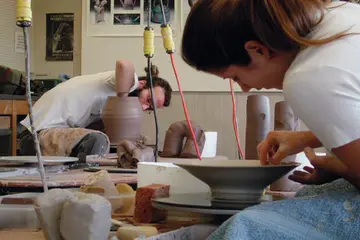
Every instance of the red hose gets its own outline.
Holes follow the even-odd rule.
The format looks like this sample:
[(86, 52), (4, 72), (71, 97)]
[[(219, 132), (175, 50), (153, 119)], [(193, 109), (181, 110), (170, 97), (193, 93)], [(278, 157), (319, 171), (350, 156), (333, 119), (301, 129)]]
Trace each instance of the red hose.
[(234, 131), (236, 139), (238, 150), (241, 156), (240, 156), (243, 160), (244, 158), (244, 154), (242, 149), (241, 146), (240, 142), (238, 129), (236, 116), (237, 114), (237, 110), (235, 96), (234, 90), (233, 81), (232, 79), (229, 79), (231, 92), (232, 100), (233, 119), (233, 123)]
[(189, 129), (190, 129), (192, 137), (194, 141), (195, 146), (198, 158), (201, 160), (201, 154), (199, 150), (198, 144), (195, 135), (194, 130), (193, 130), (189, 115), (188, 113), (186, 104), (184, 96), (180, 83), (179, 77), (176, 68), (174, 60), (173, 54), (170, 54), (170, 57), (172, 65), (177, 82), (179, 91), (181, 96), (182, 103), (185, 115), (188, 125)]

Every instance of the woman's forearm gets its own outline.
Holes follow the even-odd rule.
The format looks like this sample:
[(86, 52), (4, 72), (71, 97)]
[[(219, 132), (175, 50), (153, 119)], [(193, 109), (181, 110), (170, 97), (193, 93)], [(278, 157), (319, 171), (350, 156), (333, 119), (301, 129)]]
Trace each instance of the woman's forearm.
[(132, 63), (131, 62), (122, 60), (123, 61), (117, 61), (116, 63), (115, 78), (116, 91), (117, 95), (122, 97), (128, 95), (130, 90), (134, 84), (134, 67)]
[(304, 131), (302, 132), (305, 136), (306, 142), (307, 143), (307, 147), (314, 148), (312, 149), (317, 148), (324, 146), (322, 144), (314, 134), (310, 131)]

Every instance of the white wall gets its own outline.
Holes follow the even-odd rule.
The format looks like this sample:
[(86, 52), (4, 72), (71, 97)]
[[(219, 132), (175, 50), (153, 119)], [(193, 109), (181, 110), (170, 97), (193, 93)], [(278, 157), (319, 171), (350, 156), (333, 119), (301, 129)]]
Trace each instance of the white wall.
[[(89, 10), (88, 0), (82, 0), (83, 4), (82, 59), (82, 74), (89, 74), (114, 69), (115, 61), (121, 59), (126, 59), (132, 61), (138, 74), (142, 74), (147, 61), (143, 52), (143, 45), (144, 41), (142, 35), (143, 29), (138, 33), (130, 35), (127, 33), (134, 32), (129, 30), (119, 31), (117, 26), (111, 27), (105, 26), (103, 34), (93, 34), (91, 20), (88, 16), (88, 8)], [(172, 26), (175, 33), (174, 39), (176, 47), (176, 53), (174, 54), (176, 66), (179, 74), (182, 88), (184, 91), (207, 92), (218, 92), (229, 91), (229, 83), (218, 78), (205, 73), (196, 71), (187, 65), (182, 59), (180, 55), (181, 37), (183, 24), (189, 10), (187, 0), (176, 0), (175, 5), (176, 11), (174, 24)], [(155, 37), (155, 55), (152, 62), (160, 68), (160, 76), (168, 80), (173, 87), (174, 90), (178, 90), (176, 80), (169, 56), (165, 51), (163, 45), (162, 37)], [(160, 29), (155, 27), (155, 34), (160, 35)], [(240, 91), (240, 87), (236, 86), (236, 91)], [(272, 90), (267, 92), (274, 92)]]
[[(46, 75), (57, 78), (59, 74), (64, 73), (74, 76), (80, 74), (81, 58), (80, 54), (81, 50), (81, 0), (33, 0), (33, 27), (34, 35), (32, 39), (34, 44), (33, 53), (35, 66), (34, 67), (35, 73), (38, 75)], [(46, 13), (74, 13), (74, 61), (45, 61), (46, 53)]]
[(21, 32), (23, 30), (16, 26), (16, 0), (1, 0), (0, 11), (0, 65), (4, 65), (15, 69), (23, 71), (25, 66), (24, 54), (20, 53), (15, 53), (15, 45), (14, 47), (15, 39), (15, 31)]

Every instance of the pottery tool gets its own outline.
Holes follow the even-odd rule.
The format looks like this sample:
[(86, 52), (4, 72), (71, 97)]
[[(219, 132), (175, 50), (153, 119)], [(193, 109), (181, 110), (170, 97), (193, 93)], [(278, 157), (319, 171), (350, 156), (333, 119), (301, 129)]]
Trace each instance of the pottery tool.
[(172, 31), (170, 24), (167, 24), (164, 7), (163, 2), (164, 1), (160, 0), (160, 4), (162, 12), (163, 18), (163, 23), (161, 26), (161, 32), (163, 41), (163, 45), (166, 51), (166, 53), (170, 55), (170, 58), (176, 79), (182, 102), (183, 108), (188, 125), (191, 132), (192, 139), (194, 140), (194, 143), (198, 158), (201, 160), (202, 159), (197, 140), (196, 139), (194, 131), (192, 127), (190, 118), (188, 112), (186, 103), (182, 88), (180, 82), (173, 55), (175, 51), (175, 45), (173, 40)]
[(31, 0), (17, 0), (17, 19), (16, 24), (23, 29), (25, 45), (25, 67), (26, 73), (25, 77), (26, 81), (26, 94), (28, 103), (30, 124), (35, 146), (36, 154), (43, 187), (45, 193), (48, 189), (45, 178), (45, 172), (41, 156), (41, 152), (40, 147), (38, 136), (35, 128), (34, 127), (34, 123), (32, 111), (31, 86), (30, 88), (30, 49), (29, 34), (28, 29), (32, 24), (32, 19)]

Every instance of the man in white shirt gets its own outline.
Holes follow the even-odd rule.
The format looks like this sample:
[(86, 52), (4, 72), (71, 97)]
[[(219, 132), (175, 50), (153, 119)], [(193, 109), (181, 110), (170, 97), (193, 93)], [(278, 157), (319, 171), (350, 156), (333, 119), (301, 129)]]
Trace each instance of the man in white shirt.
[[(103, 154), (106, 149), (103, 149), (107, 139), (105, 135), (98, 132), (88, 132), (83, 129), (103, 130), (101, 115), (108, 96), (121, 96), (138, 97), (144, 111), (152, 109), (152, 100), (150, 91), (147, 81), (147, 77), (138, 77), (134, 70), (133, 64), (128, 61), (117, 61), (116, 66), (116, 71), (111, 71), (90, 75), (77, 76), (59, 85), (45, 93), (34, 105), (33, 110), (34, 127), (38, 133), (45, 130), (49, 133), (49, 128), (54, 135), (58, 131), (57, 135), (69, 136), (62, 139), (54, 139), (56, 136), (51, 136), (51, 143), (59, 145), (66, 144), (68, 145), (63, 147), (69, 150), (58, 151), (54, 154), (60, 156), (67, 155), (76, 157), (81, 152), (88, 154)], [(157, 76), (158, 72), (157, 68), (152, 66), (155, 102), (158, 108), (166, 107), (170, 104), (172, 89), (167, 81)], [(35, 151), (30, 126), (29, 115), (21, 123), (26, 129), (21, 133), (20, 140), (20, 151), (21, 155), (35, 155)], [(75, 139), (75, 135), (80, 132), (84, 133)], [(74, 129), (78, 130), (74, 135)]]

